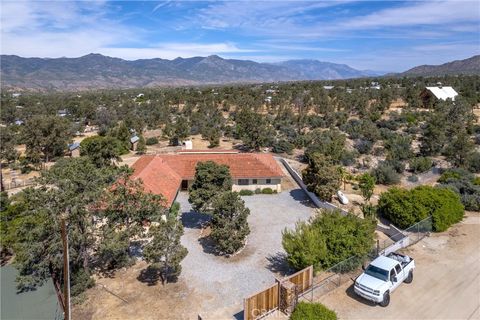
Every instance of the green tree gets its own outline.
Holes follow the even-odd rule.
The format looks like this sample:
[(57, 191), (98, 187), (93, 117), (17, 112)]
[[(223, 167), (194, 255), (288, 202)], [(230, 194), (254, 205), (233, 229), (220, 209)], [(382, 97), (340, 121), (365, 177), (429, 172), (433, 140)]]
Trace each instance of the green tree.
[(130, 143), (131, 133), (124, 121), (122, 121), (119, 123), (108, 132), (108, 136), (112, 137), (120, 141), (123, 150), (127, 150), (127, 152), (130, 148)]
[(121, 161), (120, 155), (123, 148), (122, 145), (118, 139), (109, 136), (105, 137), (99, 136), (91, 136), (93, 137), (88, 137), (83, 140), (80, 145), (80, 151), (82, 156), (86, 156), (90, 158), (93, 163), (98, 167), (107, 166), (111, 165), (113, 160), (117, 161)]
[(62, 156), (67, 147), (67, 144), (70, 139), (69, 131), (70, 127), (68, 121), (62, 118), (54, 116), (35, 116), (26, 121), (23, 133), (23, 141), (26, 147), (26, 156), (32, 163), (36, 163), (41, 159), (45, 162), (50, 161), (53, 157)]
[(467, 167), (469, 163), (468, 164), (468, 160), (470, 156), (474, 150), (475, 146), (465, 129), (463, 129), (447, 143), (445, 150), (445, 154), (450, 162), (456, 167)]
[(262, 147), (269, 145), (271, 143), (274, 133), (269, 123), (265, 117), (261, 115), (254, 112), (247, 108), (243, 108), (239, 113), (236, 119), (237, 129), (237, 133), (247, 147), (253, 149), (258, 150)]
[(296, 306), (290, 317), (290, 320), (337, 320), (337, 316), (335, 312), (329, 309), (323, 305), (319, 303), (315, 303), (299, 302)]
[(136, 152), (139, 154), (144, 154), (147, 150), (146, 143), (144, 137), (141, 135), (140, 134), (139, 140), (137, 146)]
[(164, 219), (160, 218), (158, 223), (150, 227), (149, 235), (152, 239), (145, 247), (143, 253), (145, 260), (150, 264), (149, 268), (155, 271), (159, 276), (163, 284), (171, 279), (179, 276), (181, 272), (181, 262), (186, 256), (188, 252), (186, 248), (182, 246), (180, 239), (184, 232), (182, 224), (175, 216), (170, 214), (168, 217), (166, 215)]
[(14, 161), (18, 159), (19, 155), (18, 150), (17, 152), (15, 148), (16, 140), (16, 136), (15, 132), (13, 132), (11, 128), (7, 127), (0, 127), (0, 135), (1, 139), (0, 148), (0, 161), (4, 160), (8, 162)]
[(365, 173), (359, 177), (359, 187), (361, 191), (362, 195), (362, 196), (366, 202), (369, 202), (371, 198), (372, 197), (376, 182), (375, 177), (374, 177), (368, 173)]
[(341, 176), (337, 167), (333, 165), (330, 159), (318, 153), (309, 156), (308, 166), (302, 173), (304, 181), (309, 191), (314, 192), (322, 201), (331, 201), (332, 197), (340, 187)]
[(19, 271), (18, 286), (21, 290), (28, 290), (44, 283), (47, 278), (51, 277), (55, 283), (59, 284), (63, 281), (61, 277), (63, 267), (62, 260), (63, 251), (60, 236), (60, 220), (62, 216), (66, 216), (69, 237), (70, 259), (70, 266), (72, 278), (72, 295), (78, 294), (94, 283), (90, 277), (91, 263), (91, 255), (94, 248), (95, 238), (95, 229), (90, 206), (98, 200), (105, 186), (112, 182), (116, 175), (116, 171), (112, 169), (99, 169), (86, 158), (61, 159), (49, 171), (43, 172), (34, 188), (28, 188), (16, 196), (15, 201), (9, 208), (7, 228), (2, 227), (2, 238), (5, 245), (11, 248), (15, 254), (14, 264)]
[(244, 201), (242, 200), (237, 192), (226, 191), (214, 199), (212, 206), (213, 206), (211, 224), (212, 228), (211, 237), (215, 242), (218, 251), (227, 254), (232, 254), (242, 248), (245, 243), (246, 238), (250, 232), (247, 220), (247, 218), (250, 213), (249, 209), (245, 207)]
[(309, 135), (312, 137), (312, 141), (310, 145), (306, 148), (305, 155), (307, 160), (315, 154), (318, 153), (330, 158), (333, 164), (338, 164), (340, 161), (344, 153), (344, 149), (346, 138), (346, 136), (337, 130), (329, 130), (325, 131), (315, 130)]
[[(149, 221), (154, 221), (163, 212), (167, 212), (164, 197), (145, 192), (142, 181), (131, 178), (130, 172), (124, 172), (105, 195), (103, 200), (103, 204), (99, 209), (101, 216), (107, 219), (108, 223), (104, 224), (102, 229), (105, 235), (109, 235), (106, 239), (112, 241), (106, 241), (102, 249), (109, 251), (111, 246), (115, 246), (115, 256), (119, 259), (115, 261), (110, 260), (108, 265), (116, 267), (123, 265), (121, 264), (129, 261), (128, 257), (132, 256), (131, 249), (135, 242), (136, 238), (145, 236), (144, 222)], [(122, 250), (118, 246), (118, 239), (128, 239), (121, 242), (125, 245)], [(105, 253), (100, 251), (100, 256)]]
[(193, 209), (199, 212), (210, 213), (212, 209), (212, 203), (215, 197), (222, 192), (231, 190), (232, 186), (232, 181), (229, 168), (225, 165), (219, 165), (212, 161), (207, 161), (205, 162), (199, 162), (196, 167), (194, 181), (189, 191), (189, 201), (192, 205)]
[(433, 230), (438, 232), (446, 230), (452, 224), (458, 222), (463, 218), (464, 208), (461, 202), (459, 195), (453, 191), (445, 188), (436, 188), (428, 186), (420, 186), (410, 190), (398, 188), (392, 188), (381, 194), (378, 205), (378, 212), (397, 226), (404, 229), (432, 215)]
[(320, 210), (317, 215), (313, 218), (309, 224), (302, 222), (297, 223), (295, 230), (291, 230), (285, 229), (282, 234), (282, 244), (287, 254), (287, 260), (291, 266), (297, 269), (302, 269), (312, 264), (316, 270), (326, 269), (344, 260), (353, 256), (363, 256), (370, 252), (373, 246), (375, 225), (371, 220), (364, 220), (350, 214), (344, 216), (338, 211), (334, 211)]

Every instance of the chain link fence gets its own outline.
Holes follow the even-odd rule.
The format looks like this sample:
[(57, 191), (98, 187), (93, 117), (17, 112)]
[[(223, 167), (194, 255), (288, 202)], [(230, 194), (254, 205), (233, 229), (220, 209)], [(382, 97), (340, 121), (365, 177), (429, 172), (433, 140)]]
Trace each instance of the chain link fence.
[(399, 236), (400, 240), (396, 241), (390, 240), (386, 240), (381, 242), (377, 242), (377, 246), (367, 254), (362, 256), (353, 256), (340, 262), (326, 270), (322, 271), (314, 277), (312, 287), (299, 296), (299, 300), (306, 300), (311, 302), (316, 301), (322, 296), (333, 290), (358, 277), (362, 272), (362, 265), (368, 264), (381, 254), (386, 254), (414, 244), (418, 242), (429, 234), (432, 230), (432, 218), (431, 216), (423, 220), (404, 230), (399, 230)]

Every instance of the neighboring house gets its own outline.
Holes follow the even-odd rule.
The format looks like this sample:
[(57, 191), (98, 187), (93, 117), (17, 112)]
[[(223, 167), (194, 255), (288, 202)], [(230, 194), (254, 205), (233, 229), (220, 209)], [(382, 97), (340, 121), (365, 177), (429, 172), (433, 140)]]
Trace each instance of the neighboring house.
[(134, 136), (130, 138), (131, 148), (132, 151), (136, 151), (137, 150), (137, 146), (140, 139), (136, 134), (135, 136)]
[(448, 99), (454, 101), (458, 93), (450, 86), (443, 86), (440, 84), (435, 87), (427, 87), (421, 92), (420, 96), (422, 100), (424, 107), (428, 107), (432, 106), (435, 101), (440, 100), (446, 101)]
[(75, 142), (73, 143), (68, 145), (69, 156), (73, 158), (81, 156), (80, 155), (80, 144), (79, 142)]
[(328, 86), (324, 86), (322, 87), (326, 90), (331, 90), (335, 87), (333, 85), (329, 85)]
[(142, 179), (145, 189), (151, 193), (163, 195), (166, 199), (168, 206), (172, 205), (176, 197), (179, 190), (187, 190), (193, 183), (197, 163), (207, 161), (211, 161), (228, 166), (233, 180), (232, 191), (263, 189), (267, 187), (281, 193), (281, 182), (284, 175), (283, 172), (271, 154), (241, 153), (237, 151), (219, 150), (190, 150), (171, 155), (147, 155), (143, 156), (134, 163), (132, 167), (134, 171), (132, 178), (137, 179)]

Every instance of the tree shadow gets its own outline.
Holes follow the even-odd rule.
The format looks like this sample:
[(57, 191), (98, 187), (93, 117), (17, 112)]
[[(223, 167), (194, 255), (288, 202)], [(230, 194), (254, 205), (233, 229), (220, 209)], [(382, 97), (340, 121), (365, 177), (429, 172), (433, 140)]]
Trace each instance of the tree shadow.
[(269, 264), (265, 267), (269, 270), (274, 273), (278, 273), (282, 276), (287, 276), (287, 275), (292, 273), (293, 269), (288, 265), (287, 257), (286, 253), (282, 252), (278, 252), (274, 255), (271, 255), (265, 258), (269, 261)]
[(156, 285), (160, 281), (161, 283), (161, 280), (159, 274), (156, 269), (149, 266), (147, 268), (143, 269), (137, 277), (137, 280), (143, 283), (147, 283), (148, 286), (152, 286)]
[(358, 295), (354, 292), (354, 285), (352, 284), (345, 291), (348, 297), (355, 300), (360, 303), (364, 304), (371, 307), (376, 307), (377, 305), (377, 304), (369, 300), (363, 298)]
[(194, 229), (200, 229), (202, 228), (204, 224), (209, 222), (211, 218), (211, 216), (207, 214), (201, 213), (195, 212), (197, 211), (190, 210), (190, 211), (182, 213), (181, 218), (182, 223), (185, 228)]
[(289, 192), (291, 196), (295, 201), (296, 201), (307, 207), (314, 208), (316, 208), (304, 191), (301, 189), (293, 189)]
[(199, 238), (198, 241), (202, 247), (204, 252), (208, 254), (212, 254), (216, 256), (223, 256), (223, 254), (219, 251), (217, 249), (215, 245), (215, 241), (210, 237), (208, 236), (204, 236), (206, 237)]

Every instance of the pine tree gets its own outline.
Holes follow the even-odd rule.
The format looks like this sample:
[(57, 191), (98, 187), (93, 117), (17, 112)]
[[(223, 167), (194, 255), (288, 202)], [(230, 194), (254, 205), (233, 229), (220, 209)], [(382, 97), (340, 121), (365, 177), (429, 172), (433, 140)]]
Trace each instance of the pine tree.
[(145, 247), (143, 253), (145, 260), (150, 264), (149, 268), (157, 272), (160, 277), (163, 284), (179, 276), (181, 272), (181, 261), (186, 257), (188, 250), (182, 246), (180, 239), (184, 232), (182, 224), (174, 215), (170, 215), (165, 219), (159, 219), (159, 223), (150, 227), (149, 236), (153, 238)]
[(245, 243), (246, 238), (250, 232), (247, 220), (247, 218), (250, 213), (249, 209), (245, 207), (245, 204), (237, 192), (227, 191), (216, 198), (213, 204), (213, 210), (211, 223), (212, 227), (211, 238), (216, 242), (216, 247), (221, 253), (232, 254), (242, 248)]

